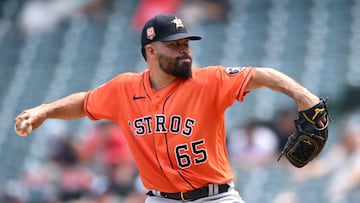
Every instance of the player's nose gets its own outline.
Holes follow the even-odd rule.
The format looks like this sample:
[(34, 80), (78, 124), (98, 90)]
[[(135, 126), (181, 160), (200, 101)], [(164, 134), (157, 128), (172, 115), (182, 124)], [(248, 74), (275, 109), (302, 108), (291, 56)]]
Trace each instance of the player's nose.
[(189, 47), (188, 46), (186, 47), (182, 47), (180, 50), (180, 54), (183, 55), (190, 55), (190, 51), (191, 52)]

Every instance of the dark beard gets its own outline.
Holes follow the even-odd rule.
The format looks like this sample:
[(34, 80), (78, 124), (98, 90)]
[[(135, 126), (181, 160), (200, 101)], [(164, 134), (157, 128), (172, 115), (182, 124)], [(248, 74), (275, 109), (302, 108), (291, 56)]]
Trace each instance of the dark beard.
[(159, 55), (159, 65), (161, 69), (162, 70), (166, 73), (170, 75), (178, 77), (178, 78), (187, 79), (191, 77), (192, 77), (192, 72), (191, 68), (192, 66), (192, 62), (184, 62), (180, 63), (180, 60), (183, 59), (190, 59), (192, 58), (188, 55), (186, 54), (184, 55), (183, 55), (174, 59), (172, 59), (164, 55)]

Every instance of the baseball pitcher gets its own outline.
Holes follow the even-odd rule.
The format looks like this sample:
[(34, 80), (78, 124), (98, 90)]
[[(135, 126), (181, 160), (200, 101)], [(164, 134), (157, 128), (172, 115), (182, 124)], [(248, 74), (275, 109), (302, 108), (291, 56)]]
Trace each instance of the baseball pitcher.
[[(185, 201), (200, 202), (244, 202), (234, 186), (235, 177), (230, 165), (226, 147), (224, 112), (236, 101), (243, 102), (246, 94), (261, 87), (266, 87), (285, 94), (294, 99), (301, 117), (306, 122), (297, 122), (298, 132), (284, 152), (285, 157), (291, 157), (301, 165), (316, 156), (324, 145), (314, 148), (308, 147), (304, 153), (296, 151), (300, 148), (303, 149), (306, 143), (316, 145), (319, 138), (324, 144), (326, 140), (320, 132), (327, 132), (327, 113), (326, 102), (315, 95), (286, 75), (271, 68), (259, 67), (234, 67), (212, 66), (200, 68), (192, 68), (192, 54), (189, 44), (189, 40), (201, 40), (200, 36), (190, 34), (181, 19), (174, 15), (167, 14), (154, 16), (144, 25), (141, 35), (141, 52), (149, 67), (145, 71), (138, 73), (122, 73), (97, 88), (88, 91), (73, 94), (50, 103), (42, 104), (24, 111), (15, 118), (15, 129), (20, 133), (29, 133), (28, 128), (37, 129), (47, 118), (66, 119), (76, 119), (86, 116), (93, 120), (107, 119), (118, 123), (122, 128), (144, 185), (148, 189), (146, 203), (181, 202)], [(296, 159), (299, 154), (304, 157)]]

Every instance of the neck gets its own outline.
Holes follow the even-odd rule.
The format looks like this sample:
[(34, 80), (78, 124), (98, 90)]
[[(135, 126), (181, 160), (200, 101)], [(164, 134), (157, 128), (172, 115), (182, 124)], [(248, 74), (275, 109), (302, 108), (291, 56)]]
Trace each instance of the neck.
[(157, 90), (157, 91), (162, 89), (169, 85), (171, 83), (175, 80), (176, 80), (176, 77), (174, 76), (169, 75), (160, 70), (159, 69), (156, 73), (156, 70), (150, 70), (150, 81), (152, 89)]

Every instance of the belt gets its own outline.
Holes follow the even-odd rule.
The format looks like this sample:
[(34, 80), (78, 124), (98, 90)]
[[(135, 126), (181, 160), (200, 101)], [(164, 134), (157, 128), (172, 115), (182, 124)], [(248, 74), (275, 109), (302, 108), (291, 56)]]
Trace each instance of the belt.
[(188, 201), (192, 201), (206, 197), (219, 194), (225, 192), (227, 192), (231, 185), (227, 184), (209, 184), (209, 185), (193, 190), (185, 192), (168, 193), (155, 190), (150, 190), (149, 192), (145, 193), (150, 196), (159, 196), (170, 199), (177, 200)]

